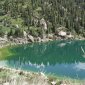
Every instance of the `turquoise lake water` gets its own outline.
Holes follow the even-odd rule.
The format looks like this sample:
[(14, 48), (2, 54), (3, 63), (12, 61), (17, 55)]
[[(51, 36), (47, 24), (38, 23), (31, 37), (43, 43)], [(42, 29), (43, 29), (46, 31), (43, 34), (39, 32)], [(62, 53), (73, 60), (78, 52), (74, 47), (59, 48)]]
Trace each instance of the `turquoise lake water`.
[(85, 41), (51, 41), (53, 42), (40, 43), (36, 43), (23, 45), (13, 46), (15, 47), (10, 47), (11, 52), (12, 52), (16, 55), (12, 55), (8, 60), (4, 60), (0, 62), (0, 64), (1, 64), (8, 66), (12, 68), (18, 68), (29, 71), (29, 70), (31, 71), (40, 72), (44, 72), (44, 73), (53, 75), (58, 76), (63, 76), (73, 78), (81, 79), (85, 79), (85, 52), (84, 54), (85, 46)]

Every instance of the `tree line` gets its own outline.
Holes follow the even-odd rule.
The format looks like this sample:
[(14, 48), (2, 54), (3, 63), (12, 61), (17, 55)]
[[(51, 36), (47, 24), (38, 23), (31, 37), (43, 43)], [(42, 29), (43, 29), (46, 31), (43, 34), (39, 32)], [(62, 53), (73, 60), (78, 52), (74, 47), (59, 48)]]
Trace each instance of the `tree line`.
[[(55, 33), (57, 29), (57, 28), (61, 27), (61, 26), (66, 28), (71, 32), (75, 33), (82, 36), (85, 36), (85, 0), (0, 0), (0, 35), (2, 35), (2, 30), (4, 34), (4, 31), (5, 33), (4, 29), (7, 30), (8, 34), (8, 35), (12, 35), (13, 33), (17, 35), (16, 36), (21, 34), (22, 36), (22, 31), (25, 30), (27, 31), (25, 32), (31, 33), (35, 36), (39, 36), (41, 33), (40, 26), (41, 28), (40, 23), (39, 21), (43, 18), (44, 18), (47, 24), (47, 27), (48, 29), (46, 33)], [(18, 28), (16, 25), (18, 25), (20, 29), (15, 29)]]

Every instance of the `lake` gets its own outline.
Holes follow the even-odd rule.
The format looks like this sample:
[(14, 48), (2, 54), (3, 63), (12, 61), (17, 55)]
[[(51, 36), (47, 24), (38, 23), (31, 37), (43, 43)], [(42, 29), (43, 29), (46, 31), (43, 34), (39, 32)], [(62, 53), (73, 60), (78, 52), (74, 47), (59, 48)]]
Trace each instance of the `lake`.
[(8, 48), (13, 55), (7, 56), (6, 54), (7, 58), (0, 61), (0, 65), (7, 66), (13, 68), (22, 69), (22, 70), (38, 72), (44, 72), (44, 73), (56, 76), (68, 77), (78, 79), (85, 79), (85, 52), (84, 54), (85, 46), (85, 41), (74, 41), (66, 40), (68, 41), (61, 40), (63, 41), (55, 41), (43, 43), (35, 43), (23, 45), (11, 46)]

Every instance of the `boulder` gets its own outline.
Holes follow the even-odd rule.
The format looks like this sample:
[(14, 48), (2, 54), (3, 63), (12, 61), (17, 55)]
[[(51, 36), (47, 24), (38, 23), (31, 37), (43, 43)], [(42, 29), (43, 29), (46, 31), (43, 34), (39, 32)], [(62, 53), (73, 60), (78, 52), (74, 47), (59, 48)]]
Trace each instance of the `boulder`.
[(41, 42), (42, 40), (39, 36), (37, 39), (38, 42)]
[(62, 31), (61, 30), (58, 34), (59, 36), (64, 37), (67, 35), (66, 32)]
[(52, 81), (51, 83), (52, 85), (56, 85), (58, 83), (56, 81)]
[(44, 27), (42, 28), (45, 30), (47, 30), (47, 24), (44, 18), (43, 17), (40, 21), (40, 25)]
[(45, 38), (40, 41), (42, 42), (46, 42), (50, 40), (47, 38)]
[(73, 38), (75, 37), (71, 34), (67, 35), (68, 38)]
[(34, 42), (34, 37), (32, 35), (28, 35), (29, 40), (32, 42)]
[(0, 37), (0, 44), (3, 44), (7, 42), (7, 39)]
[(25, 37), (27, 37), (27, 35), (26, 31), (23, 31), (24, 38)]
[(48, 34), (48, 38), (51, 39), (53, 39), (53, 34)]

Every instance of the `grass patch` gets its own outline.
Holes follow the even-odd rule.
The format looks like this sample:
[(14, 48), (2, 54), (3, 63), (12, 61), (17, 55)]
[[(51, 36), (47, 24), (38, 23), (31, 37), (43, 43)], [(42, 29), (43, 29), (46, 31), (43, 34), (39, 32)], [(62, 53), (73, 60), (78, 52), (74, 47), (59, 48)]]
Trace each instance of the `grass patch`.
[(0, 60), (4, 60), (9, 58), (8, 57), (13, 55), (13, 54), (10, 49), (11, 48), (5, 47), (4, 48), (0, 48)]
[(11, 19), (12, 24), (15, 25), (19, 25), (20, 28), (21, 26), (23, 22), (24, 21), (20, 18), (16, 19)]

